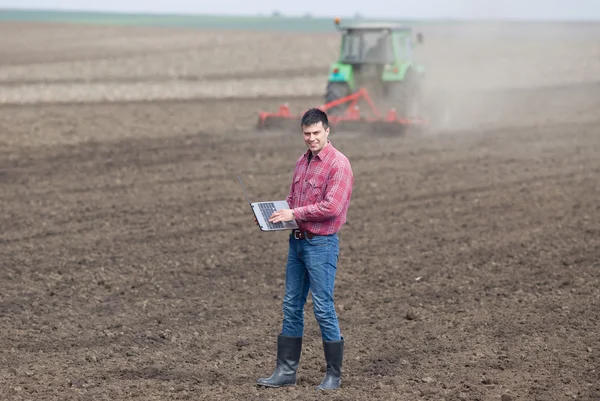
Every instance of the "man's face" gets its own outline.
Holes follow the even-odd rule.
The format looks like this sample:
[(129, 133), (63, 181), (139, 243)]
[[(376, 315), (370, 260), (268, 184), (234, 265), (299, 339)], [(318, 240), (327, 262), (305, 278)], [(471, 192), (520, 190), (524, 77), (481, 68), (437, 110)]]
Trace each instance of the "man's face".
[(309, 126), (302, 126), (304, 136), (304, 140), (309, 150), (315, 155), (322, 150), (327, 143), (327, 139), (330, 131), (329, 127), (325, 129), (321, 121), (317, 123)]

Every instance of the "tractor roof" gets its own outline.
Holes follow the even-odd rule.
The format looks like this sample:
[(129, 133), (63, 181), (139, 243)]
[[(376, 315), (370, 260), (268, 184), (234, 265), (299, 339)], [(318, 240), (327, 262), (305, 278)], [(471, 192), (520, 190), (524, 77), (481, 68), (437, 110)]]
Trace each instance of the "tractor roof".
[(340, 26), (340, 29), (345, 30), (385, 30), (402, 31), (409, 32), (413, 29), (405, 25), (399, 23), (383, 22), (352, 22), (354, 23), (345, 24), (342, 26)]

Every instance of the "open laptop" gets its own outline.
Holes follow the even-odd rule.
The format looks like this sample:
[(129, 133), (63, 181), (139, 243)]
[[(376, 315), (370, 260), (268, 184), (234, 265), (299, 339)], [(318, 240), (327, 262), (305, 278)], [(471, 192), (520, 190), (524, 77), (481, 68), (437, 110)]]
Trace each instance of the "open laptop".
[(274, 211), (284, 209), (288, 209), (290, 208), (286, 200), (258, 202), (251, 202), (248, 196), (244, 185), (240, 177), (238, 176), (239, 181), (242, 186), (246, 198), (260, 227), (261, 231), (269, 231), (290, 230), (299, 228), (295, 220), (283, 222), (273, 223), (267, 221)]

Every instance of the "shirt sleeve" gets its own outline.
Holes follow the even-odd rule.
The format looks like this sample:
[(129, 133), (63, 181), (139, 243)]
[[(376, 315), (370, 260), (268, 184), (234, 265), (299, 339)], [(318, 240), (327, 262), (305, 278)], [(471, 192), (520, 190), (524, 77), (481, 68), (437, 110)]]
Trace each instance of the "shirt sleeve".
[(292, 209), (297, 220), (304, 221), (321, 221), (330, 219), (340, 215), (343, 211), (345, 203), (352, 188), (353, 182), (353, 176), (352, 171), (349, 165), (345, 163), (337, 162), (332, 168), (328, 184), (322, 201), (314, 204)]
[(289, 206), (292, 207), (293, 203), (294, 191), (294, 178), (296, 177), (296, 173), (301, 159), (299, 159), (296, 163), (294, 171), (292, 174), (292, 178), (288, 193), (286, 200)]
[(290, 186), (288, 194), (286, 198), (288, 205), (292, 205), (293, 196), (294, 192), (294, 182), (292, 179), (292, 182)]

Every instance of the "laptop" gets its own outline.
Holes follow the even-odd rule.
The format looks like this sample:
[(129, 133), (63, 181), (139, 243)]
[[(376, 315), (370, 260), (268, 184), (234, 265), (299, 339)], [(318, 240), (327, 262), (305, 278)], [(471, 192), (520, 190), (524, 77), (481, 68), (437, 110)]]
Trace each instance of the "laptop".
[(283, 222), (273, 223), (267, 221), (274, 211), (284, 209), (290, 209), (290, 208), (286, 200), (257, 202), (251, 202), (248, 196), (244, 185), (240, 177), (238, 176), (239, 181), (242, 186), (246, 198), (260, 227), (261, 231), (274, 231), (298, 229), (299, 228), (295, 220)]

